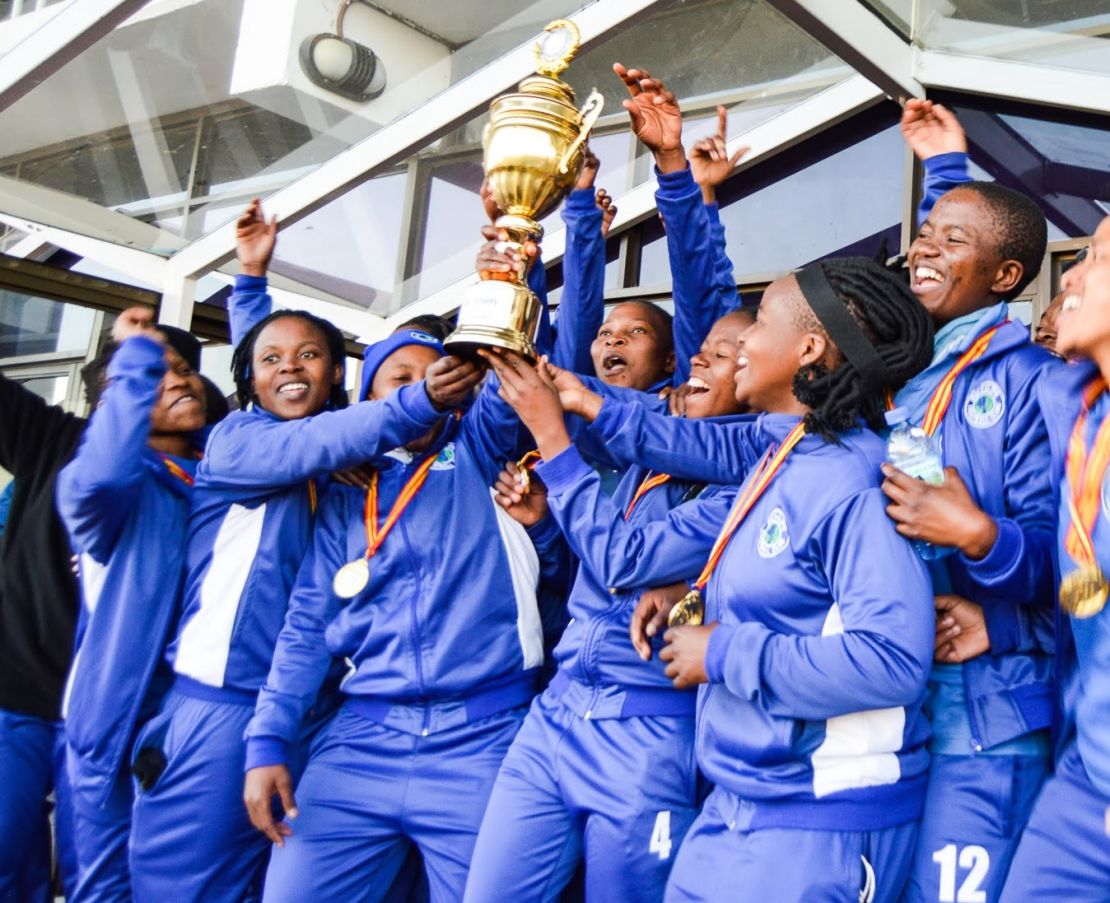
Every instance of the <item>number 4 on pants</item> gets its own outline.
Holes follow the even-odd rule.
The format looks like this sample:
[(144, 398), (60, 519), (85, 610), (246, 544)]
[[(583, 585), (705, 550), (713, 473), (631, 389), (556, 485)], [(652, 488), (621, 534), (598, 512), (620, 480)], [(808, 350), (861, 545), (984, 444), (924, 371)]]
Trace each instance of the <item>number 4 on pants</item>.
[(649, 852), (657, 855), (662, 862), (669, 858), (672, 849), (671, 832), (671, 812), (665, 810), (658, 812), (651, 835), (649, 847)]

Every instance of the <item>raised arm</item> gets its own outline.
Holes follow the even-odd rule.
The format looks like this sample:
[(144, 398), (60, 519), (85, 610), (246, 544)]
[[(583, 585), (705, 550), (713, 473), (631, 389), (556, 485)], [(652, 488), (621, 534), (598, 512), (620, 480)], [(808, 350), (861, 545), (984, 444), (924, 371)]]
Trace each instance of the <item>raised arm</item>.
[(75, 457), (59, 474), (57, 485), (58, 510), (76, 549), (89, 554), (98, 562), (106, 562), (134, 503), (131, 492), (143, 475), (142, 460), (149, 436), (151, 415), (166, 367), (163, 345), (148, 336), (138, 335), (124, 341), (113, 356), (108, 369), (109, 385), (98, 408), (90, 419)]
[(965, 132), (954, 114), (942, 105), (925, 99), (911, 98), (906, 102), (901, 121), (902, 134), (907, 144), (924, 166), (923, 196), (918, 212), (918, 225), (924, 222), (935, 203), (945, 193), (960, 184), (971, 180), (968, 170), (967, 142)]
[(563, 261), (563, 290), (557, 316), (557, 331), (552, 357), (555, 365), (591, 376), (594, 372), (590, 348), (604, 318), (605, 239), (602, 230), (603, 213), (596, 203), (594, 181), (598, 166), (597, 158), (589, 152), (576, 187), (567, 198), (561, 213), (566, 227), (566, 246)]
[(78, 418), (59, 407), (48, 405), (44, 399), (19, 383), (0, 374), (0, 466), (17, 477), (41, 466), (43, 455), (48, 454), (59, 432), (71, 423), (78, 422)]
[(198, 468), (197, 478), (209, 484), (242, 487), (282, 487), (321, 474), (350, 467), (424, 436), (445, 415), (433, 405), (423, 382), (400, 388), (385, 400), (361, 402), (339, 411), (328, 411), (303, 419), (287, 421), (245, 412), (236, 412), (216, 427), (209, 440), (206, 456)]
[(234, 349), (254, 325), (269, 315), (272, 309), (272, 301), (267, 291), (266, 273), (276, 244), (277, 222), (276, 216), (266, 219), (259, 199), (254, 198), (236, 222), (236, 250), (241, 269), (228, 305), (230, 339)]
[(602, 584), (617, 588), (674, 583), (700, 571), (731, 506), (735, 492), (721, 492), (710, 498), (690, 501), (672, 510), (664, 520), (640, 526), (628, 523), (601, 487), (600, 479), (573, 446), (535, 468), (548, 487), (548, 503), (571, 548)]

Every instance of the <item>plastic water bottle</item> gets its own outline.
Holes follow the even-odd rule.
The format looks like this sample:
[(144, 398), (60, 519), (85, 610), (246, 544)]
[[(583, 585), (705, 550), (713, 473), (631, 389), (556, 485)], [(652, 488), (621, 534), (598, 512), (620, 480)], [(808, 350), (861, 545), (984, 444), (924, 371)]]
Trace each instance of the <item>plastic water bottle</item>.
[[(899, 407), (885, 413), (886, 424), (891, 428), (887, 443), (887, 457), (890, 463), (909, 476), (936, 485), (942, 484), (945, 478), (943, 463), (939, 452), (931, 437), (923, 430), (910, 422), (909, 411), (904, 407)], [(951, 553), (953, 549), (918, 540), (913, 543), (919, 556), (925, 560), (934, 560)]]

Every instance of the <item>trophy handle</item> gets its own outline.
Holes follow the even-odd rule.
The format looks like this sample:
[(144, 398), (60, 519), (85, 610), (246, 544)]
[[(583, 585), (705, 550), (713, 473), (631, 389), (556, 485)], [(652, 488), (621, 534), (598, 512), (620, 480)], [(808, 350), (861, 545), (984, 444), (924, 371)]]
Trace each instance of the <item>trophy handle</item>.
[(595, 88), (589, 96), (579, 114), (581, 118), (581, 125), (577, 136), (564, 154), (559, 163), (558, 172), (563, 175), (567, 172), (570, 161), (581, 146), (588, 138), (592, 128), (601, 114), (604, 104), (604, 98)]

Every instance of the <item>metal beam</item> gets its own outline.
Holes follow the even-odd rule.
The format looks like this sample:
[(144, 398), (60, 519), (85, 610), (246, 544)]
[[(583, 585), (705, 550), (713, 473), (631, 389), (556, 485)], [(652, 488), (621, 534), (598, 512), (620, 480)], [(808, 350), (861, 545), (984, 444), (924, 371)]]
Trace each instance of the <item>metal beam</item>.
[(859, 3), (840, 0), (769, 0), (769, 4), (789, 18), (816, 40), (900, 103), (913, 96), (924, 96), (923, 86), (913, 77), (913, 49), (876, 15)]
[(144, 6), (147, 0), (74, 0), (0, 58), (0, 111), (6, 109)]
[[(295, 223), (371, 177), (376, 171), (404, 160), (413, 153), (481, 112), (491, 100), (536, 70), (531, 44), (520, 46), (447, 89), (267, 199), (267, 211), (278, 216), (281, 227)], [(581, 31), (583, 51), (673, 0), (600, 0), (571, 16)], [(171, 258), (171, 270), (187, 278), (221, 265), (234, 254), (234, 223), (229, 223), (190, 244)]]
[(914, 75), (926, 88), (941, 88), (968, 93), (1018, 100), (1060, 108), (1105, 114), (1110, 113), (1110, 76), (1020, 62), (936, 51), (927, 51), (915, 48)]
[[(884, 92), (861, 75), (856, 75), (803, 101), (794, 107), (751, 129), (732, 138), (727, 145), (730, 153), (746, 145), (752, 149), (737, 167), (738, 171), (750, 168), (867, 108), (883, 100)], [(405, 308), (386, 319), (386, 323), (391, 329), (412, 317), (423, 314), (446, 314), (455, 310), (466, 287), (478, 281), (476, 274), (471, 274)], [(655, 214), (657, 182), (652, 179), (615, 198), (619, 211), (609, 233), (611, 237)], [(547, 265), (559, 260), (565, 251), (565, 227), (546, 235), (543, 244), (543, 259)]]

